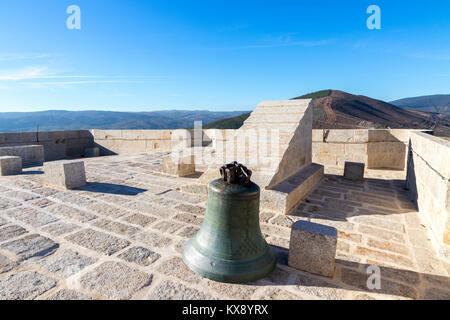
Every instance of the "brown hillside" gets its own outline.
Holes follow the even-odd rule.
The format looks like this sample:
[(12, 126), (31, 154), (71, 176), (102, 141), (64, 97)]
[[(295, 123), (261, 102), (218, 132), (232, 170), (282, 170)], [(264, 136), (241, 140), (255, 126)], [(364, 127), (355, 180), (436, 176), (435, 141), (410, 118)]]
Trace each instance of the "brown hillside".
[(314, 120), (313, 127), (317, 129), (341, 129), (364, 128), (391, 128), (434, 129), (437, 135), (450, 136), (450, 117), (443, 115), (402, 109), (391, 104), (364, 96), (354, 95), (344, 92), (336, 90), (330, 90), (329, 95), (317, 98), (312, 100)]

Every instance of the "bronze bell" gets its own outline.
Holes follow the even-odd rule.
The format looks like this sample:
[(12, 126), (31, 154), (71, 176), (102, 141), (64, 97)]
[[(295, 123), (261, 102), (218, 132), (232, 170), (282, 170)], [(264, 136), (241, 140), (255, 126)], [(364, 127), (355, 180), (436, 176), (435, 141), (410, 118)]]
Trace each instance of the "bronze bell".
[(183, 254), (183, 260), (190, 269), (204, 277), (221, 282), (236, 283), (250, 282), (265, 277), (273, 271), (276, 265), (274, 253), (268, 245), (262, 235), (259, 222), (260, 188), (254, 183), (250, 181), (251, 171), (236, 162), (229, 164), (219, 169), (223, 178), (215, 180), (210, 183), (206, 213), (201, 229), (185, 246)]

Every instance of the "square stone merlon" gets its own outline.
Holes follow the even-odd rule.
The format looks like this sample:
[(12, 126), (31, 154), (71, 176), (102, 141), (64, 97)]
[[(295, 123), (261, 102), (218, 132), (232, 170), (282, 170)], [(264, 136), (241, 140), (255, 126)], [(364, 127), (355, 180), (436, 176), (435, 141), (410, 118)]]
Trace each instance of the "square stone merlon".
[(1, 176), (5, 176), (21, 174), (22, 172), (22, 158), (19, 156), (2, 156), (4, 157), (0, 157), (0, 174)]
[(349, 162), (345, 162), (344, 174), (344, 178), (351, 180), (359, 180), (359, 181), (364, 179), (365, 164), (363, 163)]
[(306, 221), (298, 221), (292, 226), (288, 264), (291, 267), (304, 271), (328, 277), (333, 277), (335, 268), (335, 261), (337, 242), (337, 229), (332, 227), (313, 223)]
[(176, 158), (178, 157), (169, 156), (163, 157), (163, 172), (170, 175), (178, 177), (183, 177), (195, 174), (195, 159), (194, 154), (190, 156)]
[(67, 189), (72, 189), (80, 187), (86, 185), (86, 177), (84, 163), (83, 161), (57, 161), (55, 162), (48, 162), (44, 163), (44, 183), (52, 186), (59, 187)]

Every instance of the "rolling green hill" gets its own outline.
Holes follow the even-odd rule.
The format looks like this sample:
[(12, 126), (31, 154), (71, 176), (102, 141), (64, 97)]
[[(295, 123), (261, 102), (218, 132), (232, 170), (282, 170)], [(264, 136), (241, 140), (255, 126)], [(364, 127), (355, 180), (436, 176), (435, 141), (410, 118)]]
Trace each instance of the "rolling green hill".
[(332, 91), (333, 90), (327, 89), (329, 90), (323, 90), (311, 93), (298, 97), (297, 97), (292, 100), (299, 99), (316, 99), (326, 97), (330, 95)]
[(204, 126), (205, 129), (239, 129), (245, 121), (250, 116), (250, 112), (245, 114), (235, 117), (223, 119), (216, 121)]

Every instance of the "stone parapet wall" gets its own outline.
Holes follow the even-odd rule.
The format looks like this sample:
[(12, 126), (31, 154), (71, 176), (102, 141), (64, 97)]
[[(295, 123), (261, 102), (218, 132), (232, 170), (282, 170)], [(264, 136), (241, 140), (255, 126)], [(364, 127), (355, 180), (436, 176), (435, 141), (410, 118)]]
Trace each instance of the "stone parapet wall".
[(193, 144), (194, 135), (192, 130), (185, 130), (181, 129), (177, 130), (96, 130), (91, 130), (92, 136), (94, 137), (95, 143), (101, 150), (102, 155), (121, 154), (131, 155), (156, 151), (170, 151), (175, 147), (191, 147)]
[(343, 170), (346, 161), (358, 162), (365, 163), (367, 169), (383, 169), (406, 170), (406, 161), (407, 149), (410, 133), (415, 131), (404, 129), (314, 129), (312, 134), (313, 142), (313, 162), (321, 164), (327, 168)]
[(68, 130), (66, 131), (30, 132), (12, 133), (0, 133), (0, 147), (31, 145), (44, 145), (44, 150), (45, 160), (47, 161), (64, 159), (68, 157), (79, 157), (83, 155), (85, 149), (94, 146), (94, 138), (89, 130)]
[[(193, 130), (96, 130), (81, 130), (42, 132), (9, 133), (0, 133), (0, 146), (12, 146), (38, 144), (43, 145), (45, 150), (45, 160), (57, 160), (72, 157), (82, 156), (85, 149), (96, 146), (100, 147), (103, 155), (118, 154), (137, 154), (155, 151), (171, 151), (174, 147), (209, 146), (213, 148), (225, 146), (231, 140), (235, 140), (237, 130), (203, 129), (202, 139), (195, 136)], [(314, 129), (312, 133), (312, 161), (323, 165), (327, 168), (343, 169), (345, 161), (365, 162), (367, 168), (375, 169), (380, 168), (406, 170), (406, 150), (411, 130), (394, 129), (390, 130), (330, 130)], [(292, 138), (290, 133), (279, 132), (280, 148), (286, 147)], [(253, 153), (249, 146), (240, 146), (248, 147), (247, 152)]]
[(411, 134), (408, 162), (407, 187), (409, 191), (410, 197), (416, 204), (420, 213), (425, 219), (432, 234), (432, 238), (443, 256), (450, 260), (450, 161), (450, 142), (421, 132), (415, 132)]

